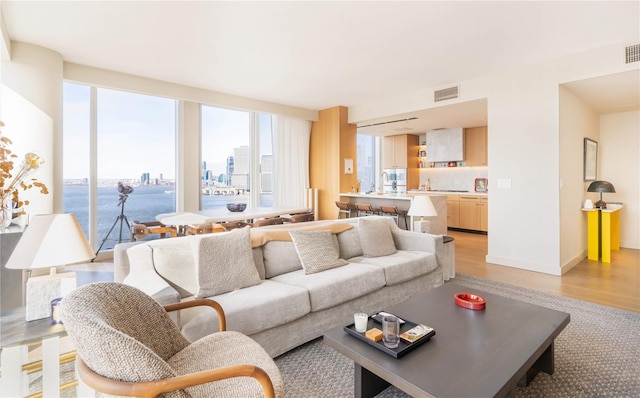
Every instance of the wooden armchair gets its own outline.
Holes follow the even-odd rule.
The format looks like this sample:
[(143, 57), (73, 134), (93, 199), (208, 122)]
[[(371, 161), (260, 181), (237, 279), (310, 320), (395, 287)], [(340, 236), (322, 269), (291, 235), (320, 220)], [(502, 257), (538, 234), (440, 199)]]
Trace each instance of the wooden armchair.
[[(131, 286), (113, 282), (103, 282), (83, 286), (66, 295), (61, 306), (61, 315), (68, 333), (78, 352), (76, 363), (79, 376), (90, 387), (105, 394), (123, 396), (155, 397), (161, 394), (165, 397), (264, 397), (271, 398), (284, 396), (284, 386), (281, 374), (273, 361), (260, 345), (240, 332), (226, 331), (226, 321), (222, 307), (213, 300), (199, 299), (163, 307), (143, 292)], [(191, 343), (182, 336), (178, 327), (169, 317), (167, 312), (202, 305), (210, 306), (217, 311), (220, 331)], [(247, 382), (247, 377), (255, 380)]]
[(273, 225), (278, 225), (283, 224), (285, 220), (283, 218), (279, 217), (275, 217), (271, 218), (267, 218), (256, 220), (250, 225), (253, 227), (259, 227)]
[(171, 237), (177, 237), (177, 230), (173, 227), (167, 226), (161, 223), (156, 221), (152, 222), (141, 222), (136, 220), (132, 222), (131, 229), (131, 240), (135, 241), (143, 238), (150, 234), (160, 234), (161, 238), (165, 238), (167, 234)]
[(188, 225), (185, 232), (185, 235), (195, 235), (222, 232), (226, 231), (220, 224), (210, 223), (207, 224)]
[(288, 223), (293, 223), (308, 222), (313, 221), (315, 220), (315, 216), (313, 212), (309, 211), (310, 212), (291, 214), (290, 217), (283, 217), (284, 221)]

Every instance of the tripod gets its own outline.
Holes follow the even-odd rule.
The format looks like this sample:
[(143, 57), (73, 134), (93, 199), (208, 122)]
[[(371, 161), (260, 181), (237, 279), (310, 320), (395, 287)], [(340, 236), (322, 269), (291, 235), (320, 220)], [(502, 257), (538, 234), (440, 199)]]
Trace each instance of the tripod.
[(128, 220), (124, 212), (124, 205), (128, 197), (128, 194), (121, 193), (119, 199), (118, 205), (121, 209), (120, 215), (117, 216), (113, 224), (95, 254), (97, 255), (107, 240), (117, 224), (120, 222), (118, 243), (122, 243), (123, 222), (126, 223), (129, 232), (131, 232), (131, 228)]

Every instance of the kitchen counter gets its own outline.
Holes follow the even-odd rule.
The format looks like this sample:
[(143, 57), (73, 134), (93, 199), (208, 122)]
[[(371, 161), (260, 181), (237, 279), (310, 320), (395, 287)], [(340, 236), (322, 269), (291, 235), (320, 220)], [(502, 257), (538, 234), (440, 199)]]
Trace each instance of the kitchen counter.
[(433, 190), (429, 191), (417, 190), (410, 190), (407, 194), (432, 194), (451, 195), (453, 194), (469, 196), (488, 196), (488, 192), (461, 191), (455, 191), (447, 190), (443, 191)]
[[(430, 222), (430, 233), (446, 235), (447, 231), (447, 198), (446, 194), (432, 191), (418, 191), (405, 194), (383, 194), (373, 193), (369, 194), (361, 193), (340, 193), (340, 200), (352, 203), (370, 203), (375, 209), (382, 205), (396, 206), (401, 210), (409, 210), (413, 197), (422, 194), (428, 194), (438, 214), (437, 216), (431, 217), (423, 217)], [(408, 229), (412, 231), (413, 221), (413, 217), (408, 217)], [(399, 227), (404, 228), (402, 221)]]

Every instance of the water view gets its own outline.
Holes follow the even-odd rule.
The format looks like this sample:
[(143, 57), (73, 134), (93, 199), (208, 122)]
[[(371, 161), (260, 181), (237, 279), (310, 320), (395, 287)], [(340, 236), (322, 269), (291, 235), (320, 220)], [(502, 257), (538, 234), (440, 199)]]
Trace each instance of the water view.
[[(176, 199), (174, 185), (151, 185), (134, 187), (134, 192), (129, 195), (124, 206), (124, 213), (130, 224), (135, 220), (143, 222), (155, 221), (157, 214), (174, 212)], [(116, 221), (116, 226), (110, 234), (101, 251), (110, 250), (118, 243), (120, 222), (118, 218), (121, 210), (119, 204), (119, 193), (116, 186), (98, 187), (98, 241), (96, 247), (100, 245)], [(74, 213), (84, 232), (88, 236), (89, 215), (88, 186), (84, 185), (64, 185), (64, 212), (69, 213)], [(227, 203), (236, 202), (248, 203), (248, 194), (240, 195), (202, 195), (202, 209), (225, 207)], [(272, 193), (261, 195), (261, 202), (263, 206), (272, 206)], [(130, 233), (124, 222), (123, 225), (122, 241), (130, 241)], [(157, 234), (148, 238), (157, 238)]]

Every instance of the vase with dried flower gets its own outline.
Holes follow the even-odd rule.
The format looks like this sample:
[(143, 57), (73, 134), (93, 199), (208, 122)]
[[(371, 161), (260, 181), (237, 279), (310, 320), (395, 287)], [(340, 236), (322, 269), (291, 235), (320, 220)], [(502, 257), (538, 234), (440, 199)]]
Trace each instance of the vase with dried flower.
[[(45, 184), (38, 181), (34, 178), (26, 178), (37, 170), (45, 161), (35, 153), (27, 153), (24, 158), (17, 171), (14, 171), (14, 161), (18, 156), (8, 147), (13, 143), (10, 139), (2, 135), (0, 130), (0, 228), (6, 228), (11, 224), (13, 216), (24, 214), (23, 207), (29, 204), (28, 200), (20, 200), (18, 195), (20, 190), (25, 191), (35, 188), (40, 190), (41, 194), (48, 194), (48, 190)], [(0, 121), (0, 127), (4, 127), (4, 123)]]

